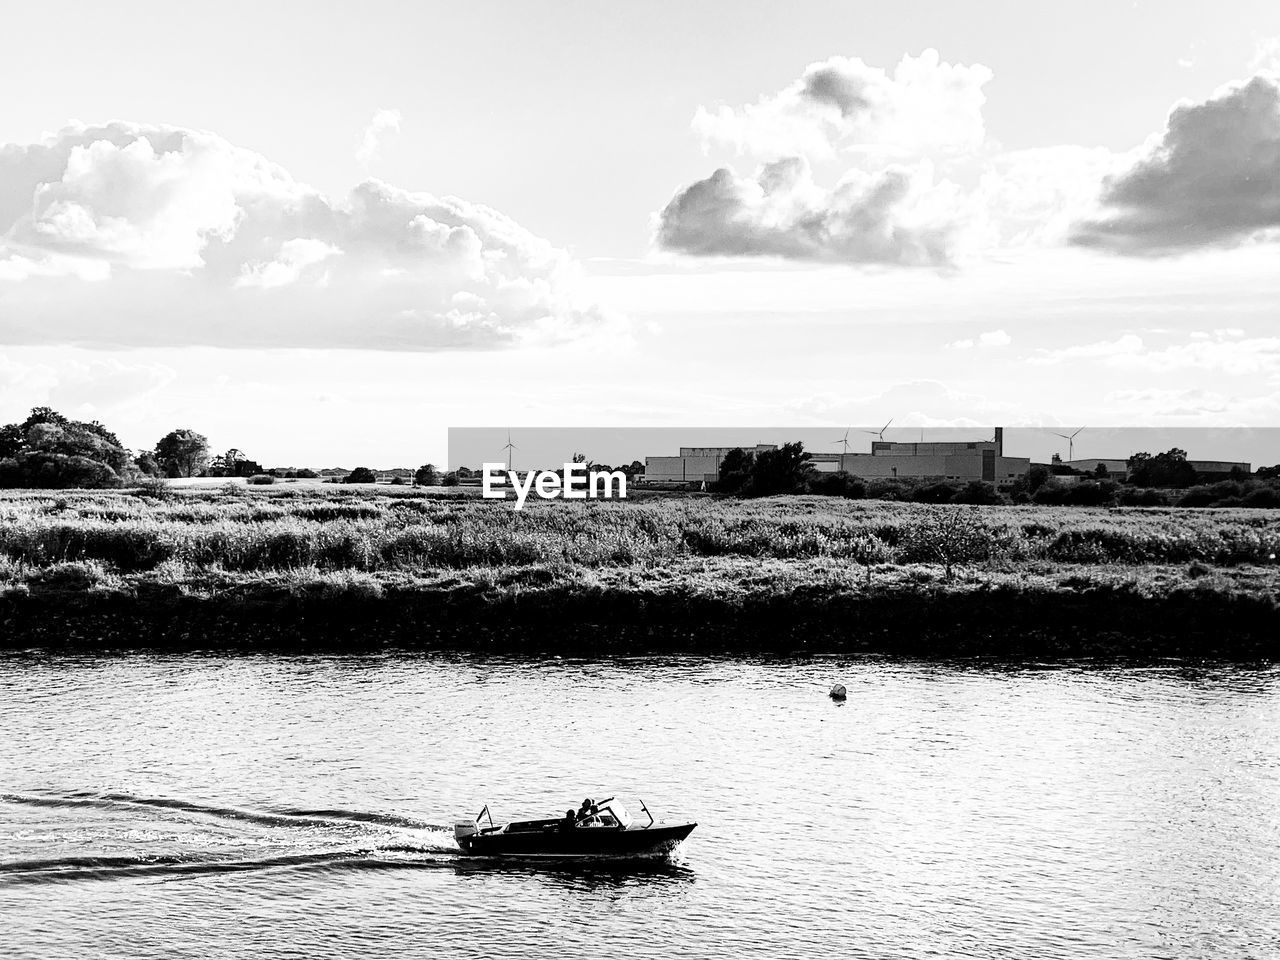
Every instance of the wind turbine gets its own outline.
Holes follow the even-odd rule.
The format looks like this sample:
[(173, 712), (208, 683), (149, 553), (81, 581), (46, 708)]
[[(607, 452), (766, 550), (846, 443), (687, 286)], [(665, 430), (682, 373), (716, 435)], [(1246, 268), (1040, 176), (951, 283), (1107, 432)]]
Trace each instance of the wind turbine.
[(515, 448), (515, 446), (511, 441), (510, 431), (508, 429), (507, 436), (507, 442), (504, 446), (503, 449), (507, 451), (507, 465), (508, 473), (511, 473), (512, 463), (512, 452)]
[(1054, 432), (1054, 435), (1068, 440), (1069, 444), (1069, 451), (1068, 462), (1074, 461), (1073, 445), (1074, 447), (1074, 438), (1086, 427), (1082, 426), (1072, 433), (1068, 434), (1058, 433)]
[(871, 430), (862, 430), (861, 432), (867, 433), (878, 437), (883, 442), (883, 436), (893, 421), (891, 418), (879, 431)]
[(848, 439), (851, 428), (845, 430), (844, 436), (837, 441), (843, 445), (843, 451), (844, 455), (848, 455), (848, 449), (849, 443)]

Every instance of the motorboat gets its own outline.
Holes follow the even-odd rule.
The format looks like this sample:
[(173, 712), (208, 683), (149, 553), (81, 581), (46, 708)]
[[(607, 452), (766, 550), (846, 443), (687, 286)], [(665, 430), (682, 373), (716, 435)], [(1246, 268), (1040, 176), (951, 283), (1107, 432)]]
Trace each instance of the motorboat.
[(648, 823), (635, 821), (623, 803), (612, 797), (600, 802), (586, 801), (576, 814), (571, 809), (561, 818), (494, 823), (487, 804), (474, 819), (455, 822), (454, 834), (462, 853), (473, 856), (517, 858), (588, 858), (605, 859), (664, 858), (694, 830), (696, 823), (657, 823), (642, 800), (639, 805)]

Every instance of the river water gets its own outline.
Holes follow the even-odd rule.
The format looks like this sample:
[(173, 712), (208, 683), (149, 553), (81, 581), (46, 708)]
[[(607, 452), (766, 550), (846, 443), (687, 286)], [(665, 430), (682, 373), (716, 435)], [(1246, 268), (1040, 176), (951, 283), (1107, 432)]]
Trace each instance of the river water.
[[(66, 658), (24, 654), (0, 658), (0, 954), (7, 958), (724, 957), (1269, 957), (1280, 943), (1280, 669), (1185, 665), (1021, 667), (848, 659), (527, 661), (399, 655), (352, 658), (199, 655)], [(498, 865), (458, 857), (449, 825), (489, 803), (499, 817), (544, 817), (613, 792), (644, 799), (659, 818), (700, 823), (671, 862), (610, 866)], [(836, 680), (849, 688), (844, 705), (825, 695)]]

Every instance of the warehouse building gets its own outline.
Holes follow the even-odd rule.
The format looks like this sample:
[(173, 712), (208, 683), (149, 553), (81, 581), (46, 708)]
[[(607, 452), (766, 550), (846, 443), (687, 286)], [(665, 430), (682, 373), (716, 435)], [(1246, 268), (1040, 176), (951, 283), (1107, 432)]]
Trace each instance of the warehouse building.
[(920, 479), (942, 481), (985, 481), (1005, 489), (1030, 472), (1030, 458), (1006, 457), (1003, 450), (1003, 428), (996, 427), (991, 441), (907, 442), (873, 441), (871, 453), (815, 453), (811, 458), (815, 468), (823, 472), (844, 472), (861, 479)]
[[(645, 457), (644, 483), (671, 484), (694, 484), (711, 483), (718, 479), (721, 462), (728, 453), (737, 447), (681, 447), (677, 456), (665, 456)], [(760, 444), (742, 449), (754, 453), (777, 449), (777, 445)]]
[[(1003, 428), (997, 428), (991, 441), (923, 442), (902, 443), (885, 441), (873, 441), (870, 453), (812, 453), (810, 462), (816, 470), (826, 473), (845, 472), (862, 479), (917, 479), (963, 481), (981, 480), (1006, 488), (1030, 471), (1030, 459), (1003, 456)], [(678, 456), (646, 457), (645, 483), (702, 484), (717, 480), (721, 463), (732, 447), (681, 447)], [(757, 453), (778, 448), (774, 445), (762, 444), (745, 450)]]
[[(1097, 473), (1099, 463), (1103, 465), (1109, 478), (1126, 479), (1130, 473), (1127, 459), (1089, 458), (1064, 461), (1055, 453), (1051, 465), (1069, 467), (1081, 473), (1093, 475)], [(1201, 479), (1208, 481), (1226, 479), (1236, 472), (1251, 473), (1251, 462), (1188, 460), (1187, 462)]]
[(1097, 475), (1099, 464), (1103, 467), (1107, 475), (1111, 477), (1128, 477), (1128, 465), (1126, 459), (1100, 458), (1088, 458), (1065, 461), (1056, 453), (1052, 456), (1051, 465), (1070, 468), (1084, 474)]

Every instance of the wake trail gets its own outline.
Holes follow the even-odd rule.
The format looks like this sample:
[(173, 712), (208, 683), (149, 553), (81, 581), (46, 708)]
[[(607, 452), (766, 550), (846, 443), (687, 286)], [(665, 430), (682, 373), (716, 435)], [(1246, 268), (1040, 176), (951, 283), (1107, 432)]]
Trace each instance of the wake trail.
[[(19, 861), (0, 865), (0, 887), (8, 887), (125, 879), (158, 879), (258, 872), (283, 869), (299, 871), (335, 872), (347, 870), (417, 869), (452, 868), (455, 858), (407, 859), (380, 856), (380, 849), (320, 852), (312, 854), (295, 854), (244, 860), (214, 860), (177, 857), (73, 857)], [(415, 852), (428, 853), (448, 852), (424, 848)]]
[(406, 829), (443, 831), (447, 826), (401, 815), (341, 809), (312, 810), (284, 807), (262, 811), (230, 806), (212, 805), (172, 798), (144, 797), (121, 793), (103, 793), (77, 791), (61, 795), (0, 794), (0, 801), (31, 806), (58, 808), (94, 807), (108, 809), (124, 805), (139, 806), (171, 810), (272, 827), (330, 827), (346, 824), (376, 825)]

